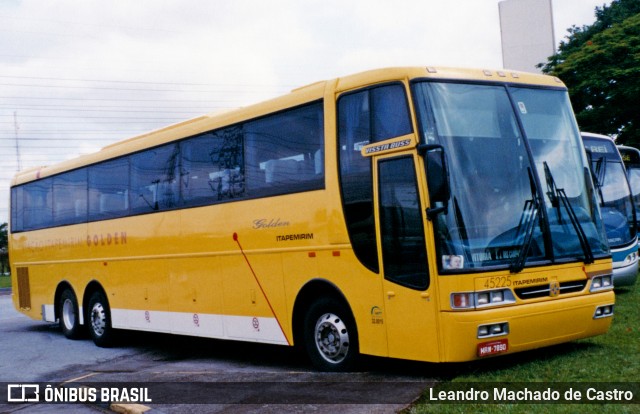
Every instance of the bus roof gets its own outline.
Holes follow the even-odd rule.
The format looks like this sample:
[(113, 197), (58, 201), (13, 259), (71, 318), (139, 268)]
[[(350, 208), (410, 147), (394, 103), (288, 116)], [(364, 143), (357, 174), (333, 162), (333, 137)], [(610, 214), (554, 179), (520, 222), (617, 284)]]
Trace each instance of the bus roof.
[(607, 140), (613, 142), (614, 142), (614, 140), (611, 136), (600, 134), (588, 132), (582, 132), (581, 130), (581, 135), (584, 137), (591, 138)]
[(331, 80), (318, 82), (292, 90), (289, 94), (249, 106), (221, 112), (217, 111), (129, 138), (104, 147), (99, 151), (49, 166), (31, 168), (17, 173), (12, 180), (12, 186), (71, 170), (152, 147), (244, 121), (256, 118), (291, 107), (319, 100), (327, 94), (331, 95), (352, 89), (384, 82), (422, 78), (457, 80), (491, 81), (500, 83), (525, 84), (565, 88), (564, 84), (557, 78), (549, 76), (508, 70), (492, 70), (434, 67), (397, 67), (391, 68), (377, 69), (346, 76)]

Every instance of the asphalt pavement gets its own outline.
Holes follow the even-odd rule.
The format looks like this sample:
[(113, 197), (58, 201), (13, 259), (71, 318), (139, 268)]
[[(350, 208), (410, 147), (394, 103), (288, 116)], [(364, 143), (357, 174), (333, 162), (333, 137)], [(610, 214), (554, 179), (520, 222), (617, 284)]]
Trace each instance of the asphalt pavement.
[[(0, 413), (49, 413), (58, 412), (83, 413), (112, 412), (117, 409), (125, 409), (129, 412), (173, 413), (287, 413), (316, 411), (354, 413), (394, 413), (407, 407), (435, 382), (427, 375), (432, 365), (373, 358), (367, 358), (359, 371), (350, 373), (321, 373), (314, 370), (303, 356), (288, 347), (149, 333), (122, 331), (116, 348), (98, 348), (89, 340), (67, 340), (54, 324), (31, 320), (14, 309), (10, 295), (5, 293), (0, 296), (0, 367)], [(85, 404), (39, 403), (6, 403), (4, 387), (15, 384), (40, 384), (42, 391), (49, 385), (68, 398), (70, 388), (93, 389), (98, 398)], [(111, 405), (125, 393), (127, 405)], [(101, 401), (100, 394), (107, 390), (106, 400)]]

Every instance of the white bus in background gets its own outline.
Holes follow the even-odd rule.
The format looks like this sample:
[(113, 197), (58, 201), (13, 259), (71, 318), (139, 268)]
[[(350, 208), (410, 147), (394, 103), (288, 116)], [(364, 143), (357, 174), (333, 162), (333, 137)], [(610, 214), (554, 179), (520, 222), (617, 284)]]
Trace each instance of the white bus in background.
[(638, 246), (636, 210), (630, 184), (625, 169), (622, 157), (611, 137), (603, 135), (582, 132), (583, 142), (588, 155), (606, 232), (612, 253), (614, 286), (624, 286), (633, 285), (637, 279), (638, 267)]
[[(617, 147), (624, 163), (636, 211), (640, 211), (640, 152), (637, 148), (619, 145)], [(640, 222), (637, 223), (640, 227)]]

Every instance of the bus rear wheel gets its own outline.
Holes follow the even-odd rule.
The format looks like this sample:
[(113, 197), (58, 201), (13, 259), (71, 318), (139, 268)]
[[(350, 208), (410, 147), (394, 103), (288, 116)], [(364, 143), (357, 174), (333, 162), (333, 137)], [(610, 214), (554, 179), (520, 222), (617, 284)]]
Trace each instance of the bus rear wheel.
[(87, 318), (90, 334), (95, 344), (100, 347), (109, 347), (113, 345), (115, 335), (111, 323), (111, 318), (109, 304), (104, 294), (100, 291), (96, 291), (91, 296), (89, 302)]
[(79, 310), (77, 300), (75, 295), (71, 289), (67, 288), (62, 293), (59, 298), (58, 307), (59, 325), (62, 332), (67, 339), (79, 339), (82, 335), (82, 327), (79, 320)]
[(304, 323), (304, 343), (308, 356), (315, 367), (322, 371), (333, 371), (342, 372), (352, 370), (355, 366), (359, 351), (356, 325), (348, 309), (342, 302), (332, 298), (322, 298), (313, 303), (307, 312)]

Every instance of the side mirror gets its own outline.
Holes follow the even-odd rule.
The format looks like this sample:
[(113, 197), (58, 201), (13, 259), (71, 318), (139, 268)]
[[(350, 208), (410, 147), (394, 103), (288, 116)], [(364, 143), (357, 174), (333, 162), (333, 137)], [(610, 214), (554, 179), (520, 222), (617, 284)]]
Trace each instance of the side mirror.
[[(417, 148), (425, 157), (426, 173), (430, 202), (432, 206), (427, 211), (427, 216), (429, 220), (433, 219), (436, 215), (447, 211), (450, 194), (449, 176), (444, 149), (441, 145), (421, 145)], [(441, 203), (442, 206), (434, 207), (436, 203)]]

